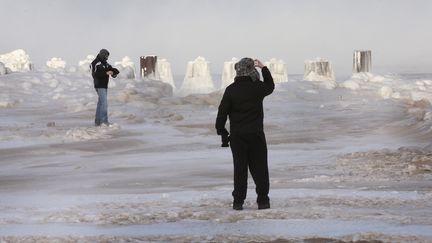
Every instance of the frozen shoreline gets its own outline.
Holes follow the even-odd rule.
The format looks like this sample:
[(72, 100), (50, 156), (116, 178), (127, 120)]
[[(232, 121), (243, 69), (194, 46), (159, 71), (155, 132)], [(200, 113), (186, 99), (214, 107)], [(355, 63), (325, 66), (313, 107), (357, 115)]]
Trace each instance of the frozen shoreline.
[[(259, 241), (294, 240), (327, 238), (335, 240), (431, 241), (431, 206), (432, 166), (430, 105), (425, 101), (382, 98), (378, 83), (356, 80), (363, 88), (355, 90), (340, 87), (330, 90), (318, 83), (293, 80), (277, 87), (276, 92), (265, 100), (265, 127), (269, 150), (272, 209), (256, 211), (254, 190), (251, 179), (245, 210), (241, 213), (231, 210), (232, 162), (230, 149), (220, 148), (220, 138), (214, 134), (214, 121), (221, 92), (183, 97), (175, 96), (167, 85), (159, 82), (117, 79), (109, 90), (109, 108), (111, 121), (117, 124), (111, 128), (95, 128), (92, 123), (96, 96), (88, 76), (80, 73), (54, 73), (32, 72), (0, 76), (0, 85), (5, 92), (0, 95), (0, 101), (9, 104), (1, 108), (0, 136), (0, 241), (126, 241)], [(384, 80), (386, 86), (406, 87), (399, 91), (403, 97), (420, 86), (424, 95), (432, 93), (431, 88), (421, 75), (414, 80)], [(194, 232), (185, 232), (185, 227), (193, 227)]]

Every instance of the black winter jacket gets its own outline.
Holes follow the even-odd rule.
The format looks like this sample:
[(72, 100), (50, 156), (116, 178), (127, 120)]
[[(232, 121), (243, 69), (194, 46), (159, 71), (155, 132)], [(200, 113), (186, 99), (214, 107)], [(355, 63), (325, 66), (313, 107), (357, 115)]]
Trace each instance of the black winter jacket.
[(114, 68), (104, 60), (98, 56), (93, 61), (90, 66), (94, 83), (94, 88), (108, 88), (109, 77), (110, 76), (105, 73), (112, 70), (114, 74), (113, 77), (115, 77), (120, 72), (115, 68)]
[(227, 116), (229, 116), (230, 124), (230, 133), (249, 133), (262, 132), (264, 115), (263, 108), (263, 101), (264, 97), (272, 93), (275, 86), (270, 72), (267, 67), (262, 67), (262, 74), (265, 82), (253, 82), (250, 77), (244, 76), (236, 77), (234, 83), (228, 86), (225, 91), (219, 107), (215, 125), (218, 135), (227, 135), (229, 134), (225, 127)]

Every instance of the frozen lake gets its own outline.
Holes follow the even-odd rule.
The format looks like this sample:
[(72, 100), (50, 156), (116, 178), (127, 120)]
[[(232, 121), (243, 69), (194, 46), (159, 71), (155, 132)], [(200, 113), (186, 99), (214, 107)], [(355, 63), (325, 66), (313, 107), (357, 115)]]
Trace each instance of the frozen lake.
[[(265, 128), (269, 151), (271, 209), (257, 211), (254, 186), (251, 180), (244, 212), (231, 210), (232, 170), (231, 150), (221, 147), (214, 125), (221, 92), (183, 97), (172, 95), (170, 87), (160, 82), (118, 79), (112, 82), (108, 95), (111, 127), (93, 127), (96, 96), (90, 76), (79, 73), (29, 72), (0, 75), (0, 241), (58, 241), (65, 242), (88, 241), (236, 241), (319, 240), (330, 239), (340, 241), (372, 240), (418, 242), (432, 241), (432, 150), (430, 146), (432, 117), (432, 74), (388, 75), (345, 83), (351, 77), (339, 77), (335, 88), (316, 82), (301, 81), (301, 75), (289, 76), (289, 82), (277, 86), (275, 92), (264, 100)], [(176, 87), (182, 82), (182, 78), (175, 78)], [(215, 82), (215, 88), (220, 86), (220, 75)]]

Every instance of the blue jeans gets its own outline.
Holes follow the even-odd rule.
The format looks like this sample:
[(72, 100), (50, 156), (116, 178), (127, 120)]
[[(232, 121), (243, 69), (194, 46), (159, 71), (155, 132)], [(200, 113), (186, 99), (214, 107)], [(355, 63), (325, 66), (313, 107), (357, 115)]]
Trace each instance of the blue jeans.
[(104, 123), (108, 123), (108, 111), (107, 92), (107, 88), (96, 88), (96, 91), (98, 95), (98, 100), (95, 118), (95, 125), (99, 125)]

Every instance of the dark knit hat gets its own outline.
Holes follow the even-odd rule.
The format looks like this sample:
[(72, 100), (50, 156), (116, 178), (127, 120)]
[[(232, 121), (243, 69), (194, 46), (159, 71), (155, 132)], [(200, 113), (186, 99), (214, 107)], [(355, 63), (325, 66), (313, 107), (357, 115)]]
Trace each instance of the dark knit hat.
[(105, 49), (101, 49), (98, 55), (101, 59), (106, 60), (104, 61), (108, 60), (109, 55), (110, 55), (109, 51)]
[(242, 58), (239, 62), (235, 64), (236, 76), (236, 77), (243, 76), (247, 76), (251, 77), (253, 81), (258, 81), (260, 76), (254, 65), (254, 60), (250, 58)]

